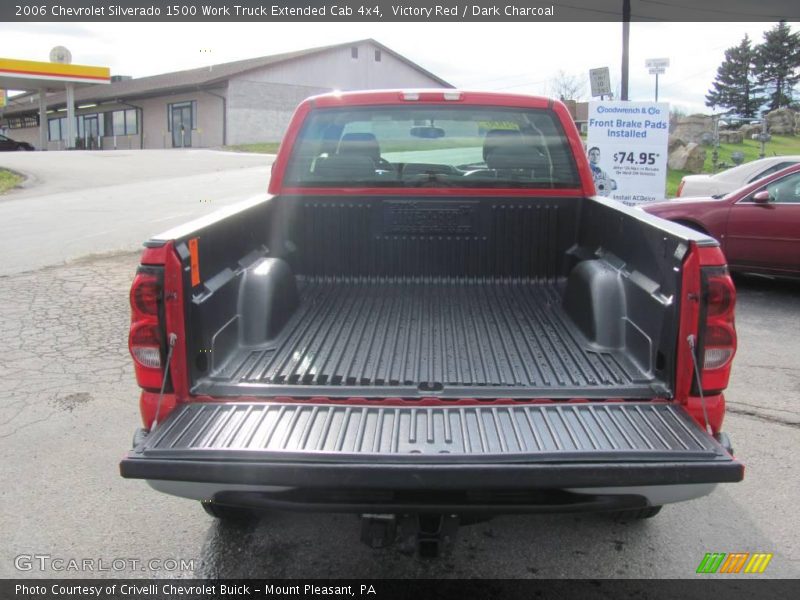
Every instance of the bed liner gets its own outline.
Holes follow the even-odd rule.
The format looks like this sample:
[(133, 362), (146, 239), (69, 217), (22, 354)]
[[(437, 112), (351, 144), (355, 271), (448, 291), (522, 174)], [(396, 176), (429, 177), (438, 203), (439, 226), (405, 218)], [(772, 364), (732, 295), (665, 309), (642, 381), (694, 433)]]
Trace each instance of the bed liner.
[(298, 389), (313, 388), (315, 393), (342, 391), (364, 395), (371, 387), (384, 396), (428, 392), (471, 397), (500, 393), (513, 397), (534, 391), (541, 397), (648, 397), (664, 387), (620, 349), (600, 347), (588, 341), (563, 310), (560, 291), (564, 281), (433, 278), (340, 278), (298, 277), (300, 305), (275, 338), (255, 347), (238, 347), (227, 357), (214, 357), (217, 368), (198, 382), (193, 392), (208, 395), (300, 393)]

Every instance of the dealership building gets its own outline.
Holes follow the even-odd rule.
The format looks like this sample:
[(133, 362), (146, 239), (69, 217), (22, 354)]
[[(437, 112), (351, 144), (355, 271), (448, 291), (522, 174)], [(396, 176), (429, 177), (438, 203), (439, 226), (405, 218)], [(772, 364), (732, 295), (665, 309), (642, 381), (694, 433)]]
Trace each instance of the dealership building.
[(40, 92), (32, 91), (10, 97), (0, 117), (0, 127), (12, 139), (29, 142), (40, 149), (40, 116), (46, 113), (46, 144), (49, 151), (74, 147), (92, 149), (148, 149), (186, 147), (210, 147), (280, 140), (290, 117), (298, 103), (309, 96), (334, 90), (452, 87), (448, 82), (374, 40), (363, 40), (140, 78), (111, 75), (110, 83), (84, 86), (74, 90), (75, 140), (67, 143), (67, 92), (48, 93), (40, 107)]

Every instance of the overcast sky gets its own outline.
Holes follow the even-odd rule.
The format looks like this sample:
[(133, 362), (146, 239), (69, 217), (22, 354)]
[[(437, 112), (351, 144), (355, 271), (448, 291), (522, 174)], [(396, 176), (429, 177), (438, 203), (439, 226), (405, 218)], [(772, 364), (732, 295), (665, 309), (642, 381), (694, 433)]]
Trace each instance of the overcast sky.
[[(588, 97), (588, 68), (610, 66), (613, 86), (619, 91), (621, 54), (621, 23), (486, 23), (132, 23), (84, 23), (0, 24), (1, 55), (12, 58), (48, 61), (49, 49), (58, 44), (70, 48), (74, 63), (111, 67), (111, 73), (137, 77), (371, 37), (407, 57), (460, 88), (546, 94), (558, 69), (585, 78)], [(660, 79), (660, 98), (687, 112), (707, 111), (704, 100), (726, 48), (737, 44), (745, 34), (760, 43), (764, 31), (775, 25), (768, 23), (632, 23), (630, 53), (630, 100), (653, 100), (654, 80), (644, 66), (645, 58), (670, 58), (671, 65)]]

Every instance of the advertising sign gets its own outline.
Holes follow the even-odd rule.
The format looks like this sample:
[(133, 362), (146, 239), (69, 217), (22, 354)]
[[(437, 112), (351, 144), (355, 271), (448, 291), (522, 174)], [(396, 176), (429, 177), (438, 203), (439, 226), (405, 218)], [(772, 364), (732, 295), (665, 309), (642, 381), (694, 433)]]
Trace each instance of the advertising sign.
[(7, 102), (6, 90), (2, 89), (0, 89), (0, 108), (4, 108), (6, 106)]
[(667, 172), (669, 121), (669, 103), (609, 101), (594, 101), (589, 103), (587, 154), (598, 195), (606, 196), (630, 205), (664, 199)]

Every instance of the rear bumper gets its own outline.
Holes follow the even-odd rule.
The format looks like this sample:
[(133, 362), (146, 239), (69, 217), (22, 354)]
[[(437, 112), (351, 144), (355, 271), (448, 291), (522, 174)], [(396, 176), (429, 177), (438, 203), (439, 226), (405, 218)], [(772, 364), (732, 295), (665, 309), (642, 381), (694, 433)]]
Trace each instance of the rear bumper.
[(223, 403), (182, 405), (150, 435), (143, 438), (121, 463), (122, 477), (147, 479), (154, 488), (177, 495), (252, 505), (285, 503), (306, 507), (390, 507), (430, 505), (433, 497), (440, 506), (520, 507), (605, 505), (610, 495), (627, 506), (651, 505), (658, 496), (662, 503), (706, 495), (719, 483), (740, 481), (744, 467), (676, 405), (645, 403), (439, 407), (390, 407), (263, 403)]
[(315, 512), (340, 512), (378, 514), (413, 512), (423, 513), (502, 514), (597, 511), (635, 509), (695, 499), (710, 494), (717, 484), (689, 484), (650, 486), (596, 487), (585, 488), (514, 490), (469, 489), (459, 490), (394, 490), (294, 488), (274, 486), (202, 483), (175, 481), (149, 480), (149, 485), (157, 491), (189, 499), (259, 509), (272, 509)]
[(141, 479), (300, 488), (344, 489), (459, 490), (475, 488), (516, 490), (638, 486), (736, 482), (743, 478), (742, 465), (735, 461), (724, 462), (608, 462), (521, 464), (484, 463), (452, 465), (440, 464), (385, 464), (363, 463), (341, 464), (326, 462), (288, 462), (220, 460), (145, 460), (127, 457), (121, 463), (122, 477)]

